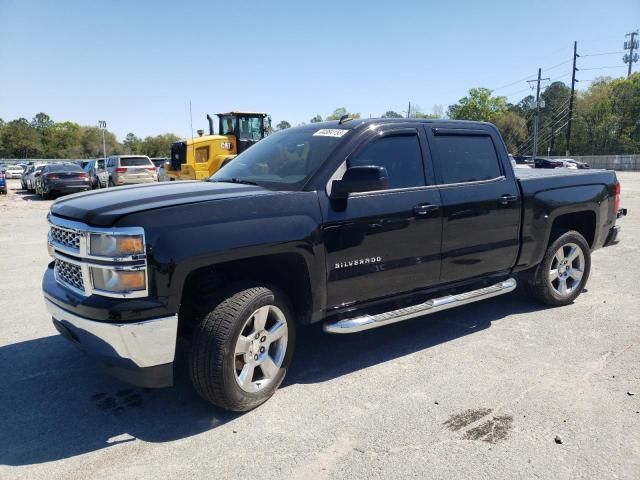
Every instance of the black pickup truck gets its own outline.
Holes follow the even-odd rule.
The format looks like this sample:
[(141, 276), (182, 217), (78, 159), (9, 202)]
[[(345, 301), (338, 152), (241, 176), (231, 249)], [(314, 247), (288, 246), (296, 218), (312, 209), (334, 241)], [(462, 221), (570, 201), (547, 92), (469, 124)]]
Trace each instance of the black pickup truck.
[(282, 382), (292, 358), (298, 326), (322, 321), (326, 333), (351, 333), (382, 326), (510, 292), (519, 277), (535, 298), (553, 306), (573, 303), (588, 281), (591, 251), (615, 242), (619, 230), (615, 219), (627, 212), (619, 207), (620, 186), (613, 171), (512, 169), (503, 140), (494, 125), (477, 122), (401, 119), (345, 120), (292, 128), (270, 136), (237, 157), (207, 181), (173, 182), (117, 188), (58, 199), (50, 209), (48, 246), (53, 259), (43, 277), (44, 299), (58, 331), (123, 380), (147, 387), (171, 386), (177, 338), (184, 338), (189, 349), (189, 371), (196, 390), (209, 402), (231, 410), (246, 411), (266, 401)]

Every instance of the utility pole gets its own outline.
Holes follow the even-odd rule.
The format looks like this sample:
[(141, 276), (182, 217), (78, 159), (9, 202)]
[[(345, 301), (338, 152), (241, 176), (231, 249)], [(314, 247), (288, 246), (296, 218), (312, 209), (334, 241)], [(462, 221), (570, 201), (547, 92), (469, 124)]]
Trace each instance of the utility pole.
[(572, 124), (572, 117), (574, 100), (575, 86), (576, 80), (575, 75), (578, 70), (576, 66), (576, 61), (579, 56), (577, 53), (577, 41), (574, 41), (574, 54), (573, 59), (572, 78), (570, 98), (569, 107), (567, 127), (566, 140), (566, 156), (568, 157), (570, 154), (570, 147)]
[(627, 37), (631, 36), (630, 41), (624, 43), (624, 50), (630, 50), (630, 53), (623, 56), (624, 63), (628, 63), (628, 79), (631, 75), (632, 69), (632, 65), (634, 62), (638, 62), (638, 57), (639, 59), (637, 52), (634, 56), (634, 50), (638, 50), (638, 42), (634, 37), (639, 34), (637, 30), (635, 32), (627, 33), (626, 36)]
[(408, 103), (407, 118), (410, 118), (411, 110), (411, 102), (409, 101)]
[(533, 155), (534, 160), (537, 156), (538, 136), (539, 122), (540, 100), (540, 88), (542, 80), (550, 80), (550, 78), (541, 79), (541, 67), (538, 70), (537, 84), (536, 99), (535, 109), (536, 108), (534, 127)]

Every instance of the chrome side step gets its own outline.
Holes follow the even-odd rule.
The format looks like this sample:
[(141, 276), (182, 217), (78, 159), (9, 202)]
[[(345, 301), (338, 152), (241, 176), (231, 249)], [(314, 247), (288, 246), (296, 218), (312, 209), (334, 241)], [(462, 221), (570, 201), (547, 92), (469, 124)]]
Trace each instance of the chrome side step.
[(464, 305), (500, 295), (513, 291), (516, 287), (517, 283), (513, 277), (506, 280), (487, 287), (455, 295), (449, 295), (429, 300), (421, 304), (373, 315), (365, 315), (348, 319), (343, 319), (333, 323), (326, 323), (323, 328), (325, 332), (330, 333), (342, 334), (358, 332), (394, 323)]

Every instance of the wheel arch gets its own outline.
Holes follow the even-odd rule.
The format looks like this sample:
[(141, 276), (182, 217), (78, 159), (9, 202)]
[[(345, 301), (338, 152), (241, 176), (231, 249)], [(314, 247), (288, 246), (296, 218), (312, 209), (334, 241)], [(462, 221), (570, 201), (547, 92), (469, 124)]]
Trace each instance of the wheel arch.
[(198, 305), (204, 303), (203, 298), (214, 299), (222, 296), (223, 292), (227, 292), (235, 285), (246, 284), (273, 286), (286, 293), (293, 308), (297, 323), (304, 324), (311, 323), (312, 313), (314, 309), (310, 273), (304, 257), (297, 253), (292, 252), (265, 255), (228, 261), (199, 267), (193, 270), (187, 275), (182, 288), (179, 319), (183, 319), (178, 329), (187, 336), (197, 315)]

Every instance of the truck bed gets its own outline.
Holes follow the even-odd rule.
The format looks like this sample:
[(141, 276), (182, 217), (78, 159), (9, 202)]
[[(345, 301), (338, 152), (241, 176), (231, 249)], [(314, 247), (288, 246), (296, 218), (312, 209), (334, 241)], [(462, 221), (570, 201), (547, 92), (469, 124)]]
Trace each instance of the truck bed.
[(524, 196), (546, 190), (574, 186), (601, 184), (609, 186), (615, 185), (616, 181), (615, 171), (611, 170), (597, 169), (580, 169), (576, 170), (560, 168), (558, 169), (532, 169), (516, 168), (514, 173), (522, 188)]

